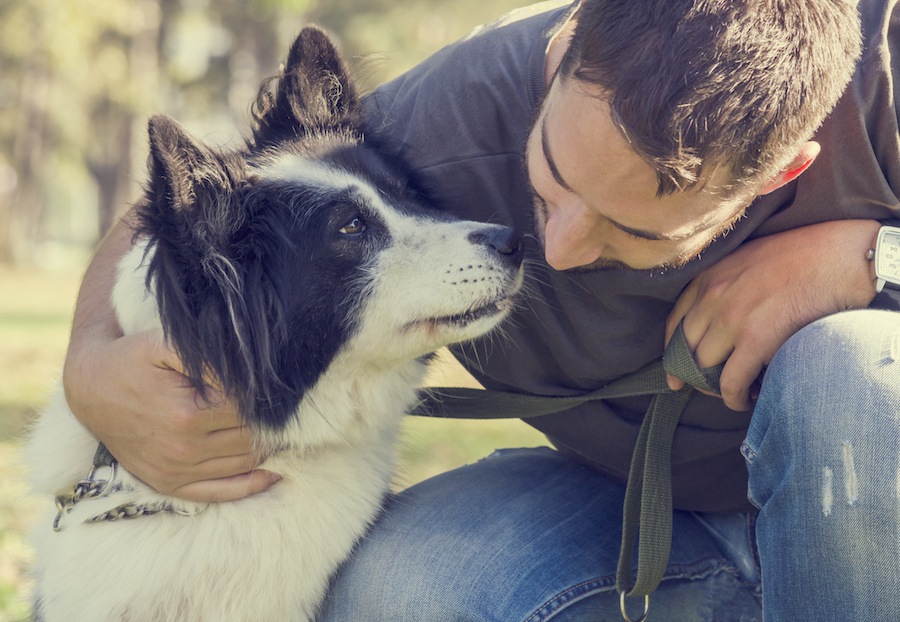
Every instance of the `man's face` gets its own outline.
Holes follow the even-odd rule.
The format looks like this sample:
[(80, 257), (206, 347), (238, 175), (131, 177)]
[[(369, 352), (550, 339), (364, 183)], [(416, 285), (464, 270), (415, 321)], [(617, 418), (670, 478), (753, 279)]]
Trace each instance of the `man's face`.
[(599, 97), (600, 89), (572, 78), (562, 79), (558, 75), (551, 83), (527, 144), (526, 165), (534, 196), (536, 227), (548, 264), (556, 270), (620, 268), (644, 269), (679, 266), (698, 255), (714, 238), (728, 228), (739, 216), (747, 201), (725, 200), (709, 191), (691, 190), (657, 198), (657, 178), (652, 168), (633, 151), (613, 123), (608, 105)]

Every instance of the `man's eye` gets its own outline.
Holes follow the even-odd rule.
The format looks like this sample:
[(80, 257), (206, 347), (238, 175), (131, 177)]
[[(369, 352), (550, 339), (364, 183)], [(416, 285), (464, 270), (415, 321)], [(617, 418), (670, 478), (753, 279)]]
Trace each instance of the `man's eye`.
[(623, 230), (623, 232), (629, 239), (639, 241), (647, 242), (649, 238), (642, 237), (635, 234), (631, 232)]
[(366, 223), (362, 218), (357, 216), (340, 228), (339, 233), (347, 235), (358, 235), (362, 233), (366, 230)]

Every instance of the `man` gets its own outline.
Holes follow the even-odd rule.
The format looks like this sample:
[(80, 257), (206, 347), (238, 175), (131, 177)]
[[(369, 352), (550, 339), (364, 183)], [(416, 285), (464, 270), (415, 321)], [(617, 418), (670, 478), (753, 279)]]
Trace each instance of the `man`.
[[(720, 396), (695, 394), (683, 415), (673, 446), (674, 534), (669, 566), (652, 600), (651, 619), (681, 621), (780, 619), (893, 619), (900, 610), (898, 552), (900, 321), (896, 312), (865, 310), (875, 296), (875, 278), (867, 256), (883, 220), (900, 217), (900, 151), (892, 86), (892, 0), (865, 0), (860, 4), (865, 47), (859, 62), (857, 9), (841, 0), (696, 2), (686, 0), (645, 2), (585, 0), (580, 4), (542, 3), (471, 35), (370, 96), (367, 103), (370, 126), (396, 145), (448, 209), (465, 218), (503, 221), (533, 234), (530, 295), (506, 327), (506, 337), (459, 347), (455, 352), (486, 387), (552, 396), (586, 393), (658, 359), (679, 322), (699, 366), (723, 365)], [(391, 500), (383, 518), (337, 578), (323, 620), (604, 620), (619, 617), (615, 581), (625, 480), (647, 400), (620, 398), (533, 420), (559, 450), (509, 451), (421, 484)], [(115, 259), (129, 241), (121, 226), (103, 245), (84, 282), (66, 369), (66, 391), (75, 412), (131, 471), (157, 488), (193, 499), (228, 500), (263, 490), (272, 480), (256, 466), (236, 416), (227, 402), (198, 409), (191, 391), (177, 382), (177, 360), (142, 336), (121, 338), (105, 301)], [(641, 603), (625, 602), (626, 615), (638, 619)]]

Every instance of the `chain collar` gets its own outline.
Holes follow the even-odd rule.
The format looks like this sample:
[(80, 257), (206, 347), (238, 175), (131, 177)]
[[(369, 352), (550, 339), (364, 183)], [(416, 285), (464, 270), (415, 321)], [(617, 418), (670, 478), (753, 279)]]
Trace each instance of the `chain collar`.
[[(81, 500), (107, 497), (125, 489), (121, 482), (117, 482), (119, 464), (101, 442), (94, 457), (93, 465), (87, 477), (75, 484), (72, 494), (58, 495), (55, 499), (57, 514), (53, 522), (53, 531), (60, 532), (63, 527), (63, 520)], [(194, 516), (195, 512), (185, 511), (169, 503), (161, 502), (143, 504), (131, 502), (119, 505), (112, 509), (84, 520), (85, 524), (149, 516), (163, 511), (185, 516)]]

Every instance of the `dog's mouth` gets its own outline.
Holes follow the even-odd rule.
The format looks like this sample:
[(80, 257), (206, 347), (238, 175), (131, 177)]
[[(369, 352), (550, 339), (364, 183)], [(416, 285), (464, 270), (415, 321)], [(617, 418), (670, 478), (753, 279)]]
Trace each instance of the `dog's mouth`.
[(419, 327), (424, 327), (430, 330), (442, 328), (462, 329), (480, 320), (497, 316), (505, 313), (513, 307), (513, 294), (497, 298), (487, 303), (458, 314), (428, 318), (411, 322), (405, 327), (409, 329)]
[(494, 316), (509, 310), (512, 306), (511, 297), (498, 298), (484, 305), (460, 314), (434, 318), (430, 321), (436, 325), (440, 325), (462, 327), (472, 323), (483, 318)]

